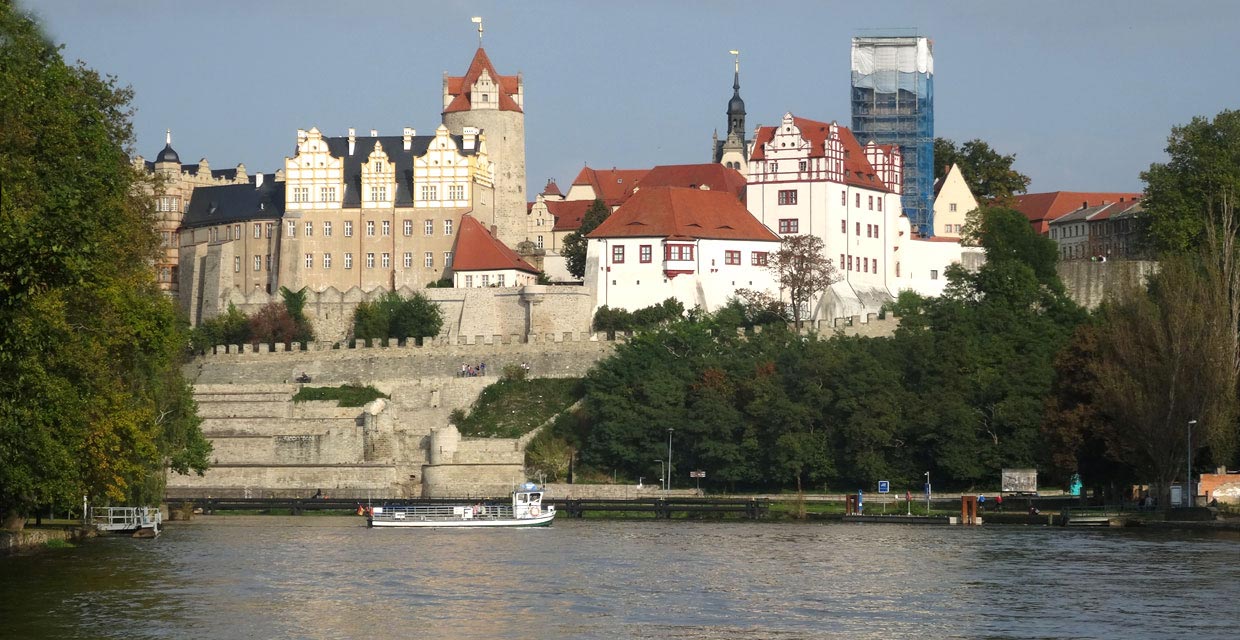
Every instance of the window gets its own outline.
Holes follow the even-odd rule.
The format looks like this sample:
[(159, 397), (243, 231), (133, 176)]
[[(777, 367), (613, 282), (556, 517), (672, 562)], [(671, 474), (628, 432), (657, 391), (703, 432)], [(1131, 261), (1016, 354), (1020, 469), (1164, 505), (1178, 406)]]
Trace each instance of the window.
[(382, 263), (382, 267), (386, 269), (391, 267), (391, 262), (390, 253), (384, 252), (381, 257)]
[(957, 204), (955, 203), (950, 203), (949, 206), (949, 211), (952, 212), (956, 212), (957, 210)]
[(351, 252), (346, 252), (344, 255), (344, 269), (352, 269), (353, 263), (353, 256)]
[(481, 277), (481, 287), (489, 287), (490, 283), (488, 274), (482, 274)]
[(271, 239), (273, 232), (273, 223), (265, 223), (265, 232), (266, 238)]
[(464, 279), (466, 288), (473, 288), (473, 275), (466, 275)]
[(253, 223), (253, 237), (257, 239), (261, 237), (262, 229), (260, 223)]
[(304, 222), (304, 230), (305, 228), (304, 235), (306, 237), (311, 237), (313, 234), (313, 222)]
[(798, 164), (798, 170), (802, 172), (807, 171), (808, 165), (807, 160), (800, 160)]
[(239, 240), (242, 236), (242, 224), (236, 224), (233, 228), (233, 235), (232, 237)]
[(234, 272), (241, 272), (241, 258), (242, 257), (238, 256), (234, 258)]
[(867, 258), (863, 258), (862, 271), (864, 272), (868, 272), (869, 270), (869, 259)]
[(860, 199), (861, 195), (862, 194), (859, 193), (855, 194), (855, 205), (858, 209), (860, 206)]
[(313, 266), (313, 253), (305, 253), (305, 268), (310, 270)]
[(538, 235), (536, 239), (536, 246), (539, 250), (544, 248), (544, 235)]
[(262, 261), (261, 256), (255, 255), (253, 258), (253, 271), (261, 271), (262, 267)]
[(382, 235), (386, 237), (391, 235), (391, 222), (385, 219), (382, 223)]
[(434, 235), (434, 221), (429, 219), (424, 221), (424, 235), (429, 236)]
[(387, 201), (387, 191), (386, 186), (380, 185), (371, 185), (370, 190), (370, 201), (375, 202)]
[(768, 252), (751, 252), (751, 265), (756, 266), (766, 266), (768, 263)]
[(938, 278), (938, 271), (936, 270), (931, 270), (930, 272), (931, 276), (931, 280), (937, 280)]
[(868, 196), (868, 206), (869, 210), (873, 210), (874, 208), (874, 197), (872, 196)]
[(665, 246), (665, 260), (674, 261), (692, 261), (694, 258), (694, 245), (670, 244)]
[(327, 269), (331, 269), (332, 257), (331, 253), (324, 253), (323, 258), (323, 268)]
[(295, 187), (293, 191), (293, 201), (297, 203), (308, 202), (309, 200), (309, 187)]
[(366, 221), (366, 235), (369, 237), (373, 237), (375, 234), (375, 226), (374, 221)]
[(846, 233), (846, 220), (841, 219), (841, 233), (847, 234)]
[(866, 226), (866, 237), (868, 238), (872, 237), (872, 225), (868, 224)]
[(444, 267), (446, 269), (451, 268), (452, 264), (452, 251), (445, 251), (443, 255)]
[(496, 277), (496, 283), (498, 287), (505, 287), (505, 274), (498, 274)]
[(650, 263), (652, 260), (652, 245), (640, 245), (639, 250), (639, 263)]
[(265, 266), (267, 271), (271, 271), (272, 263), (271, 254), (266, 254), (265, 259)]
[(403, 225), (403, 235), (407, 237), (412, 235), (412, 220), (404, 220)]
[(421, 185), (419, 192), (419, 199), (425, 201), (432, 201), (438, 199), (437, 192), (437, 185)]
[(612, 262), (616, 264), (620, 264), (624, 263), (625, 251), (625, 247), (622, 245), (612, 246)]
[(368, 252), (366, 255), (366, 268), (374, 268), (375, 260), (375, 254), (372, 252)]
[(778, 205), (793, 205), (797, 204), (797, 190), (780, 190), (778, 193)]
[(384, 169), (384, 163), (380, 160), (375, 160), (373, 163), (373, 170), (376, 172), (382, 172)]
[(332, 237), (332, 223), (329, 221), (323, 221), (323, 233), (324, 237)]
[(846, 191), (841, 191), (841, 203), (842, 207), (847, 205), (846, 196)]
[(880, 213), (883, 209), (882, 210), (883, 201), (881, 197), (880, 197), (877, 202), (877, 209)]
[(352, 221), (344, 221), (344, 237), (352, 237), (353, 233), (353, 225)]
[(449, 236), (453, 234), (453, 221), (450, 219), (444, 219), (444, 235)]
[(741, 251), (725, 250), (725, 265), (739, 265), (741, 260)]
[(287, 224), (287, 233), (288, 237), (295, 237), (295, 233), (296, 225), (295, 221), (289, 221)]
[(412, 252), (405, 252), (403, 258), (403, 266), (406, 268), (412, 268)]
[(458, 201), (465, 199), (465, 189), (464, 185), (455, 184), (449, 186), (449, 199)]
[(857, 222), (855, 227), (855, 235), (860, 236), (860, 222)]
[(840, 257), (838, 265), (842, 268), (844, 267), (845, 261), (845, 255), (840, 253)]
[(782, 234), (797, 234), (799, 231), (799, 219), (780, 219), (778, 223), (779, 232)]
[(847, 270), (852, 271), (853, 269), (853, 257), (848, 255), (847, 260)]
[(427, 268), (434, 268), (433, 252), (427, 251), (424, 255), (424, 266)]
[(319, 199), (322, 202), (331, 202), (335, 200), (335, 187), (324, 186), (320, 186)]
[(877, 268), (877, 259), (875, 258), (876, 259), (871, 259), (871, 273), (876, 274), (878, 273)]
[(768, 168), (769, 172), (774, 173), (778, 172), (778, 164), (775, 160), (768, 163)]

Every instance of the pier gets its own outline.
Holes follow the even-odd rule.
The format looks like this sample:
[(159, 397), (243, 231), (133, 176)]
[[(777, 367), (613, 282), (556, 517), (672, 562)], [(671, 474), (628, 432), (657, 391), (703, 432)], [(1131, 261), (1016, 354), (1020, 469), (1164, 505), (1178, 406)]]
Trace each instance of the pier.
[(150, 507), (90, 507), (89, 512), (88, 523), (101, 533), (124, 533), (131, 534), (135, 537), (155, 537), (159, 535), (162, 522), (162, 513), (158, 508)]

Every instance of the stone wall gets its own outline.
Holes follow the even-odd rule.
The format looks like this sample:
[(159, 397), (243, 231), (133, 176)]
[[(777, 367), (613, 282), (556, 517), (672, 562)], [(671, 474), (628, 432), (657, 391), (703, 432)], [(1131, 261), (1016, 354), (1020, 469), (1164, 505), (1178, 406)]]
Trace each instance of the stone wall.
[(1107, 297), (1122, 295), (1128, 288), (1144, 286), (1147, 280), (1157, 269), (1157, 263), (1153, 261), (1121, 260), (1098, 262), (1083, 260), (1061, 261), (1057, 266), (1057, 271), (1067, 290), (1069, 296), (1077, 303), (1089, 309), (1097, 308)]

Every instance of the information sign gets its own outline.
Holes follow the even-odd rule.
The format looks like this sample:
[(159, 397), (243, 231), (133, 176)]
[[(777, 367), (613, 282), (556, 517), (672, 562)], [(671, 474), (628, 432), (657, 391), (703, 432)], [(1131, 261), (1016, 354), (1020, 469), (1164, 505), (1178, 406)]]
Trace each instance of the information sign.
[(706, 472), (704, 471), (690, 471), (690, 478), (706, 478)]
[(882, 494), (886, 494), (890, 492), (890, 482), (886, 480), (878, 481), (878, 493)]

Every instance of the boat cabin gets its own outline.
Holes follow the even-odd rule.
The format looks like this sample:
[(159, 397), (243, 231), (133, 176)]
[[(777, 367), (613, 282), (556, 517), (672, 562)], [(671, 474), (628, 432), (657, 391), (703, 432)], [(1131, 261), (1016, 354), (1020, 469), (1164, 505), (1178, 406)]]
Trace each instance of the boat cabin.
[(541, 501), (544, 493), (533, 483), (524, 483), (518, 490), (514, 491), (512, 501), (514, 515), (516, 518), (537, 517), (543, 513)]

